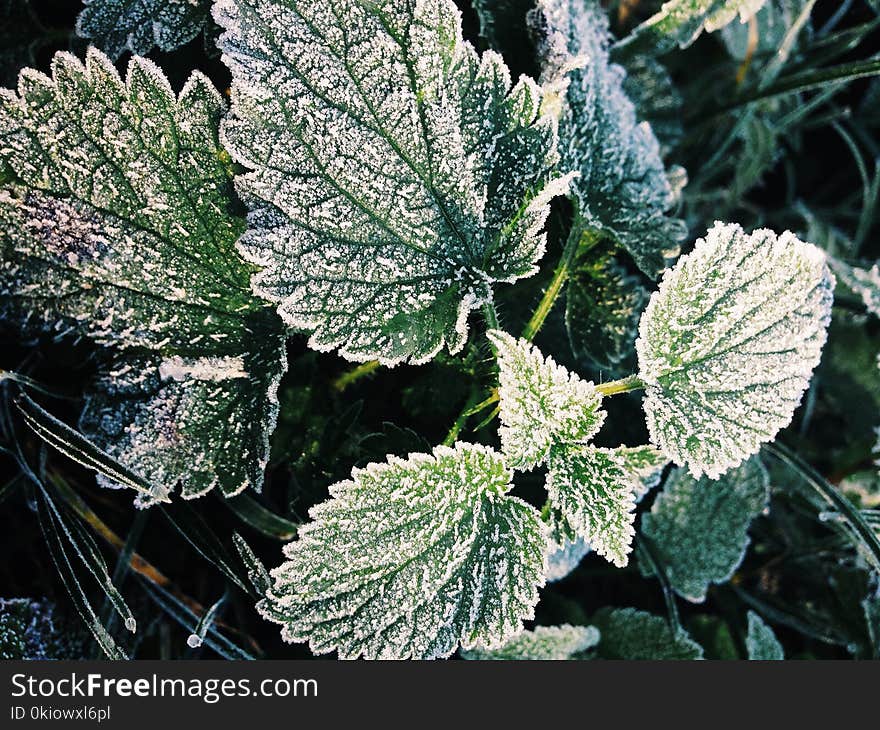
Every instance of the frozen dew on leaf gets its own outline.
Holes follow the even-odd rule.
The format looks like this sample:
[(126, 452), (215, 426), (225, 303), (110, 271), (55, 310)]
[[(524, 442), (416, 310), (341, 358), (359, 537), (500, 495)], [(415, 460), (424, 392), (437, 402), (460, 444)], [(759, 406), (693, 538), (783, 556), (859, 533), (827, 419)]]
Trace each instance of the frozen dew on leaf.
[(590, 551), (590, 546), (581, 536), (570, 539), (564, 536), (560, 536), (562, 545), (558, 544), (554, 539), (548, 544), (547, 567), (545, 576), (548, 583), (559, 581), (571, 574), (578, 566), (582, 560)]
[(217, 135), (225, 103), (204, 75), (193, 73), (178, 96), (152, 61), (133, 57), (124, 81), (103, 53), (91, 48), (84, 64), (65, 52), (53, 57), (51, 78), (29, 68), (20, 75), (18, 93), (0, 90), (0, 167), (16, 171), (13, 180), (0, 188), (0, 315), (25, 327), (77, 333), (114, 349), (115, 361), (104, 369), (81, 422), (85, 435), (149, 481), (169, 490), (181, 482), (183, 497), (196, 497), (217, 486), (225, 495), (260, 486), (277, 409), (276, 386), (285, 367), (285, 327), (270, 306), (252, 296), (249, 281), (251, 270), (234, 249), (245, 222), (235, 215), (229, 169)]
[(450, 656), (458, 647), (496, 649), (522, 630), (522, 622), (531, 618), (544, 580), (547, 533), (538, 511), (526, 503), (506, 494), (511, 488), (512, 473), (499, 454), (484, 446), (459, 443), (453, 448), (437, 446), (431, 454), (411, 454), (407, 460), (395, 457), (354, 470), (351, 479), (330, 487), (331, 498), (310, 510), (311, 521), (300, 529), (297, 539), (285, 546), (286, 562), (271, 572), (273, 584), (258, 608), (265, 617), (282, 625), (282, 638), (292, 642), (308, 642), (313, 653), (322, 654), (337, 650), (340, 658), (425, 659)]
[(834, 281), (821, 250), (801, 241), (788, 231), (778, 236), (766, 228), (747, 235), (738, 225), (716, 223), (704, 239), (697, 240), (694, 250), (667, 272), (642, 316), (636, 345), (640, 377), (646, 388), (644, 407), (651, 440), (677, 465), (687, 465), (693, 475), (716, 478), (754, 453), (790, 422), (820, 358), (830, 320)]
[(220, 0), (214, 4), (214, 17), (225, 30), (219, 43), (233, 78), (231, 112), (223, 124), (223, 138), (234, 160), (250, 170), (235, 181), (250, 210), (249, 226), (238, 247), (259, 269), (252, 282), (255, 293), (278, 304), (278, 312), (291, 326), (312, 332), (309, 346), (359, 361), (377, 359), (386, 364), (429, 361), (445, 344), (454, 353), (465, 345), (469, 312), (492, 299), (492, 285), (532, 275), (545, 249), (544, 225), (551, 197), (565, 192), (568, 178), (556, 178), (556, 120), (540, 114), (541, 90), (526, 76), (514, 84), (500, 55), (490, 51), (481, 56), (462, 38), (460, 13), (451, 0), (388, 0), (338, 3), (327, 0)]
[(604, 234), (627, 250), (646, 275), (654, 277), (664, 268), (666, 259), (677, 255), (686, 231), (685, 223), (665, 215), (675, 201), (675, 193), (667, 178), (658, 142), (649, 124), (638, 120), (635, 107), (623, 90), (625, 70), (609, 60), (609, 29), (607, 13), (597, 0), (540, 0), (530, 18), (539, 42), (543, 69), (541, 79), (545, 92), (545, 105), (559, 114), (560, 169), (579, 172), (570, 189), (585, 228)]
[(592, 383), (583, 380), (557, 363), (549, 356), (545, 358), (538, 349), (523, 339), (519, 339), (499, 330), (491, 330), (487, 335), (497, 349), (499, 372), (499, 388), (502, 450), (510, 465), (516, 469), (529, 469), (546, 461), (553, 445), (573, 443), (587, 443), (600, 429), (607, 415), (601, 408), (601, 397)]
[(678, 633), (674, 633), (665, 619), (634, 608), (602, 608), (592, 618), (591, 622), (600, 632), (600, 641), (596, 648), (598, 657), (604, 659), (660, 660), (685, 660), (702, 659), (704, 650), (681, 629)]
[(710, 584), (727, 582), (742, 562), (750, 542), (748, 531), (752, 521), (768, 507), (769, 485), (767, 473), (757, 456), (743, 464), (729, 471), (714, 483), (705, 477), (696, 480), (683, 469), (673, 470), (652, 506), (651, 511), (642, 516), (641, 532), (650, 539), (672, 588), (682, 597), (692, 602), (704, 602)]
[(155, 47), (162, 51), (171, 51), (191, 41), (205, 25), (209, 15), (210, 0), (86, 0), (77, 20), (76, 31), (79, 36), (90, 40), (114, 60), (127, 50), (140, 55), (148, 54)]
[(726, 26), (738, 17), (740, 23), (745, 23), (763, 7), (765, 0), (667, 0), (656, 13), (641, 24), (627, 37), (620, 42), (615, 50), (624, 53), (646, 52), (658, 54), (668, 52), (676, 47), (687, 48), (705, 31), (711, 33)]
[(777, 661), (784, 660), (784, 651), (774, 632), (755, 612), (750, 610), (747, 617), (748, 625), (746, 640), (746, 646), (749, 660), (755, 660), (766, 661), (770, 660)]
[(847, 288), (860, 297), (866, 309), (875, 316), (880, 317), (880, 265), (875, 264), (869, 268), (862, 268), (849, 265), (837, 259), (828, 259), (835, 274)]
[(557, 626), (538, 626), (531, 630), (524, 631), (499, 648), (492, 650), (477, 648), (467, 651), (462, 651), (462, 658), (473, 660), (567, 660), (596, 646), (600, 639), (599, 631), (593, 626), (576, 626), (565, 624)]

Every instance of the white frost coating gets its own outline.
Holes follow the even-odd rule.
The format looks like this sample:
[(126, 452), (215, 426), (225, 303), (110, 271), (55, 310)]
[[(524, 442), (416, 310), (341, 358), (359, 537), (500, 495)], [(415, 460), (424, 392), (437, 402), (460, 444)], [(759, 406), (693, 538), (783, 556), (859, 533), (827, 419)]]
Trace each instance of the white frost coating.
[[(89, 398), (80, 425), (87, 436), (157, 487), (157, 497), (180, 487), (184, 498), (199, 496), (217, 485), (228, 496), (250, 486), (259, 489), (278, 406), (274, 391), (285, 368), (284, 325), (270, 306), (252, 296), (249, 267), (234, 249), (245, 222), (236, 216), (229, 186), (228, 157), (219, 145), (218, 128), (224, 101), (205, 75), (192, 73), (178, 96), (155, 64), (141, 57), (131, 59), (124, 80), (104, 54), (92, 47), (83, 63), (69, 53), (57, 53), (51, 63), (51, 77), (27, 68), (20, 75), (17, 93), (0, 90), (0, 165), (16, 171), (16, 181), (0, 191), (0, 318), (30, 327), (73, 332), (115, 349), (114, 373), (104, 375)], [(154, 500), (138, 500), (143, 508)]]
[(188, 647), (195, 649), (201, 647), (203, 644), (203, 639), (196, 634), (190, 634), (187, 638), (186, 642)]
[(578, 443), (587, 443), (600, 429), (607, 415), (600, 407), (601, 397), (591, 382), (584, 381), (549, 357), (545, 358), (537, 348), (500, 330), (490, 330), (488, 336), (496, 347), (499, 370), (499, 388), (502, 450), (509, 464), (516, 469), (529, 469), (545, 461), (554, 445)]
[(738, 16), (741, 23), (745, 23), (762, 8), (766, 0), (667, 0), (657, 12), (632, 31), (630, 35), (619, 44), (621, 48), (643, 49), (653, 47), (659, 52), (664, 52), (676, 47), (685, 48), (692, 44), (704, 31), (713, 32), (727, 25)]
[(221, 382), (228, 379), (245, 378), (249, 376), (244, 367), (244, 358), (240, 356), (232, 357), (211, 357), (194, 359), (175, 356), (162, 361), (159, 367), (159, 375), (162, 380), (171, 379), (181, 382), (190, 378), (203, 381)]
[(714, 479), (743, 461), (790, 422), (820, 358), (830, 320), (834, 281), (822, 251), (786, 232), (778, 236), (766, 228), (747, 235), (738, 225), (717, 223), (664, 277), (641, 318), (636, 346), (640, 377), (646, 384), (645, 412), (651, 439), (678, 465), (686, 464), (695, 478), (704, 473)]
[(784, 660), (784, 650), (771, 628), (755, 612), (750, 610), (747, 615), (748, 627), (745, 643), (749, 660), (770, 661), (779, 661)]
[(869, 268), (862, 268), (850, 266), (840, 260), (828, 259), (835, 273), (845, 285), (861, 298), (867, 310), (876, 316), (880, 318), (880, 265), (875, 264)]
[(460, 443), (453, 448), (437, 446), (431, 454), (411, 454), (408, 459), (389, 457), (387, 462), (353, 470), (352, 479), (330, 486), (331, 499), (310, 509), (311, 521), (299, 530), (298, 538), (284, 547), (287, 561), (271, 572), (273, 584), (258, 608), (265, 617), (282, 625), (282, 638), (292, 642), (308, 642), (313, 653), (322, 654), (337, 650), (340, 658), (423, 659), (450, 656), (459, 646), (497, 648), (522, 630), (522, 621), (532, 618), (544, 577), (547, 530), (535, 508), (509, 495), (511, 474), (499, 454), (484, 446)]
[(462, 658), (470, 660), (567, 660), (580, 653), (595, 647), (601, 638), (599, 632), (594, 626), (575, 626), (564, 624), (557, 626), (537, 626), (532, 630), (524, 631), (498, 649), (490, 650), (479, 648), (462, 652)]
[(615, 450), (585, 446), (575, 446), (551, 451), (546, 486), (551, 503), (561, 514), (571, 531), (585, 540), (593, 550), (619, 567), (626, 566), (632, 547), (636, 503), (633, 477), (627, 468), (624, 459)]
[(233, 77), (231, 114), (223, 122), (222, 137), (234, 160), (252, 171), (237, 177), (237, 187), (250, 209), (249, 228), (238, 244), (244, 256), (262, 269), (252, 279), (254, 293), (278, 304), (278, 312), (291, 326), (311, 331), (310, 347), (358, 361), (377, 358), (385, 364), (426, 362), (445, 345), (454, 353), (465, 345), (469, 312), (491, 299), (493, 284), (532, 275), (545, 249), (544, 225), (550, 195), (562, 193), (568, 179), (553, 181), (556, 160), (556, 121), (540, 114), (541, 90), (525, 76), (514, 85), (500, 55), (489, 51), (481, 57), (461, 37), (460, 14), (451, 0), (341, 0), (217, 0), (213, 16), (226, 31), (218, 41)]
[(540, 0), (528, 18), (538, 40), (545, 111), (559, 118), (560, 169), (578, 171), (571, 187), (577, 206), (577, 214), (586, 229), (605, 234), (625, 248), (644, 272), (653, 278), (665, 265), (665, 259), (678, 255), (680, 242), (687, 233), (683, 222), (664, 215), (675, 203), (675, 193), (669, 182), (660, 154), (659, 144), (649, 124), (639, 121), (634, 106), (624, 91), (625, 70), (608, 59), (610, 34), (607, 13), (597, 0)]
[(545, 576), (548, 583), (561, 580), (570, 574), (590, 551), (590, 547), (583, 538), (579, 537), (572, 541), (564, 538), (562, 547), (552, 543), (548, 547), (547, 568)]

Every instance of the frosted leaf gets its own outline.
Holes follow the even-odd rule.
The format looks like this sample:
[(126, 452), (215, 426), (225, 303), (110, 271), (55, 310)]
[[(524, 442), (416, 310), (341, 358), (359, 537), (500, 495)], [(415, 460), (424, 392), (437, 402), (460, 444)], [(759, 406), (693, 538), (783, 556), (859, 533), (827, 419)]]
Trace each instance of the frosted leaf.
[(657, 59), (647, 55), (640, 55), (630, 58), (626, 58), (622, 64), (627, 72), (623, 84), (623, 90), (635, 106), (637, 118), (650, 124), (652, 130), (661, 146), (661, 151), (664, 155), (679, 142), (683, 135), (684, 101), (669, 72)]
[[(775, 53), (780, 47), (809, 1), (810, 0), (768, 0), (754, 15), (757, 32), (756, 45), (750, 50), (751, 45), (756, 41), (749, 41), (750, 23), (740, 22), (728, 23), (721, 31), (721, 38), (732, 57), (741, 61), (754, 54), (758, 57)], [(809, 32), (809, 21), (802, 32)]]
[(592, 549), (619, 567), (626, 566), (632, 547), (636, 501), (633, 480), (625, 465), (623, 458), (614, 450), (584, 446), (574, 446), (553, 450), (549, 461), (546, 485), (551, 505), (558, 510), (571, 531), (584, 539)]
[(750, 610), (748, 614), (748, 629), (746, 639), (746, 646), (749, 660), (784, 660), (784, 651), (773, 631), (756, 613)]
[(603, 608), (596, 612), (591, 621), (600, 632), (600, 641), (596, 650), (599, 657), (605, 659), (664, 660), (683, 660), (702, 659), (704, 650), (683, 631), (677, 634), (673, 633), (665, 619), (633, 608)]
[(867, 310), (875, 316), (880, 317), (880, 265), (875, 264), (869, 268), (862, 268), (851, 266), (837, 259), (828, 259), (836, 276), (853, 292), (861, 298)]
[(499, 330), (490, 330), (487, 335), (496, 347), (499, 370), (499, 388), (502, 450), (509, 464), (515, 469), (529, 469), (545, 461), (554, 445), (586, 442), (598, 432), (605, 419), (605, 413), (600, 407), (601, 397), (591, 382), (584, 381), (557, 363), (549, 356), (545, 358), (538, 349), (523, 339), (517, 339)]
[(615, 449), (616, 454), (620, 457), (633, 483), (636, 502), (640, 502), (647, 493), (659, 484), (664, 470), (669, 462), (668, 458), (659, 450), (651, 446), (628, 447), (622, 446)]
[(217, 482), (228, 495), (250, 484), (259, 488), (277, 408), (274, 392), (284, 367), (284, 326), (274, 311), (250, 292), (250, 269), (234, 249), (245, 222), (235, 215), (227, 157), (219, 144), (217, 129), (224, 101), (205, 77), (195, 72), (177, 98), (159, 69), (147, 59), (132, 58), (125, 81), (101, 52), (90, 48), (85, 65), (66, 52), (53, 58), (51, 79), (29, 68), (21, 73), (18, 93), (0, 91), (0, 165), (15, 171), (14, 184), (0, 190), (0, 314), (6, 319), (87, 336), (122, 353), (118, 385), (103, 383), (98, 403), (91, 403), (85, 419), (103, 447), (147, 479), (170, 489), (182, 480), (184, 496), (195, 497)]
[(76, 30), (78, 35), (91, 41), (114, 60), (127, 50), (140, 55), (147, 54), (155, 47), (162, 51), (171, 51), (191, 41), (205, 25), (209, 12), (210, 0), (85, 0), (84, 7), (77, 20)]
[(716, 478), (758, 450), (761, 443), (772, 441), (778, 431), (789, 423), (821, 354), (830, 317), (834, 281), (821, 250), (787, 232), (778, 236), (765, 228), (748, 235), (737, 225), (717, 223), (665, 276), (642, 316), (636, 345), (641, 379), (646, 385), (645, 411), (651, 439), (678, 465), (687, 464), (692, 474)]
[(496, 649), (522, 630), (522, 621), (532, 618), (540, 587), (544, 582), (546, 530), (536, 509), (509, 495), (512, 474), (499, 454), (484, 446), (460, 443), (453, 448), (437, 446), (431, 454), (412, 454), (405, 460), (392, 456), (384, 463), (353, 470), (352, 479), (330, 486), (331, 499), (309, 510), (312, 521), (299, 530), (298, 539), (284, 547), (288, 561), (272, 571), (273, 585), (258, 608), (265, 617), (283, 625), (282, 636), (288, 642), (308, 642), (313, 653), (322, 654), (337, 650), (340, 658), (426, 659), (449, 656), (459, 647)]
[(471, 660), (570, 660), (576, 655), (593, 648), (600, 640), (599, 631), (593, 626), (574, 626), (566, 624), (558, 626), (538, 626), (531, 630), (523, 631), (498, 649), (486, 650), (479, 648), (462, 652), (462, 657)]
[(581, 173), (572, 183), (572, 193), (578, 204), (578, 213), (586, 228), (601, 232), (625, 248), (644, 272), (653, 278), (665, 267), (665, 259), (676, 255), (687, 230), (683, 222), (668, 217), (664, 214), (675, 202), (674, 192), (668, 180), (660, 155), (659, 145), (649, 124), (638, 122), (634, 106), (623, 91), (625, 73), (622, 67), (610, 63), (608, 52), (609, 32), (607, 15), (596, 0), (540, 0), (531, 18), (539, 39), (543, 68), (541, 80), (545, 88), (546, 106), (559, 110), (560, 168)]
[(567, 178), (551, 180), (551, 169), (557, 161), (555, 120), (539, 114), (541, 91), (525, 76), (514, 85), (500, 55), (490, 51), (480, 57), (461, 37), (460, 14), (451, 0), (391, 0), (335, 3), (328, 0), (221, 0), (213, 5), (215, 18), (226, 30), (219, 42), (233, 78), (231, 115), (224, 121), (223, 137), (234, 159), (252, 171), (237, 178), (237, 188), (250, 208), (249, 229), (238, 244), (244, 255), (262, 269), (253, 279), (254, 292), (278, 304), (280, 315), (294, 327), (312, 331), (310, 346), (321, 351), (339, 348), (342, 356), (355, 360), (377, 359), (387, 364), (428, 361), (446, 344), (455, 353), (466, 341), (468, 312), (491, 299), (493, 282), (511, 282), (534, 273), (545, 248), (544, 226), (550, 198), (566, 191)]
[(662, 4), (660, 10), (641, 24), (625, 39), (618, 44), (619, 51), (628, 53), (652, 51), (656, 53), (664, 53), (676, 47), (685, 48), (692, 44), (703, 31), (712, 32), (725, 26), (739, 17), (739, 22), (745, 23), (764, 6), (765, 0), (670, 0)]
[(584, 261), (572, 272), (566, 291), (566, 327), (573, 354), (580, 359), (587, 359), (600, 369), (614, 370), (631, 354), (638, 327), (639, 317), (648, 300), (648, 292), (636, 277), (628, 275), (622, 266), (610, 256)]
[(641, 532), (651, 540), (673, 590), (691, 602), (704, 602), (709, 584), (727, 582), (744, 559), (749, 542), (748, 529), (753, 519), (766, 509), (769, 498), (768, 476), (759, 459), (754, 457), (746, 463), (729, 471), (715, 483), (707, 478), (695, 479), (683, 469), (673, 471), (649, 512), (642, 516)]
[(562, 538), (562, 545), (558, 545), (553, 541), (548, 545), (547, 566), (545, 576), (548, 583), (561, 580), (570, 574), (590, 551), (590, 546), (582, 537), (577, 537), (573, 540)]

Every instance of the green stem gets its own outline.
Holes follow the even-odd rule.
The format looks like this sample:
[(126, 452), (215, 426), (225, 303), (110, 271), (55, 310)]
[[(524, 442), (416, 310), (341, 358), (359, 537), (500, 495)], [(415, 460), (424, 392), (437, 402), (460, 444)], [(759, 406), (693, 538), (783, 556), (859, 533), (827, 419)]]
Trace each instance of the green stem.
[(497, 313), (493, 301), (490, 299), (483, 304), (483, 313), (487, 330), (496, 329), (500, 329)]
[(346, 372), (333, 381), (333, 387), (337, 390), (341, 392), (358, 380), (376, 371), (380, 366), (379, 360), (373, 360), (361, 364)]
[(530, 342), (532, 341), (544, 323), (570, 274), (577, 255), (596, 245), (602, 237), (597, 231), (585, 230), (581, 219), (576, 214), (574, 222), (560, 259), (552, 278), (542, 298), (532, 316), (523, 331), (522, 338)]
[(636, 375), (632, 375), (622, 379), (602, 384), (596, 385), (596, 390), (604, 396), (608, 396), (630, 392), (645, 388), (645, 383)]

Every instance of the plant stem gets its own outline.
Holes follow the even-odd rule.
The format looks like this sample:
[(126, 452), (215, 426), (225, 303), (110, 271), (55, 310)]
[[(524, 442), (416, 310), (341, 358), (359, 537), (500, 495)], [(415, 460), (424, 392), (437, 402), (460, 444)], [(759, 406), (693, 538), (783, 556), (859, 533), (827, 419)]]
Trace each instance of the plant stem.
[(597, 385), (596, 390), (604, 396), (609, 396), (639, 390), (645, 388), (645, 383), (639, 379), (638, 375), (631, 375), (625, 378)]
[(589, 249), (596, 245), (602, 237), (598, 232), (585, 230), (581, 218), (576, 213), (574, 222), (560, 259), (554, 272), (553, 277), (535, 311), (523, 330), (522, 338), (530, 342), (532, 341), (544, 323), (561, 291), (562, 287), (569, 277), (573, 264), (578, 253)]
[(373, 360), (361, 364), (339, 376), (333, 383), (333, 388), (341, 392), (345, 390), (347, 387), (363, 377), (373, 373), (381, 366), (378, 360)]
[(487, 330), (490, 329), (500, 329), (497, 313), (493, 301), (490, 299), (483, 304), (483, 313)]

